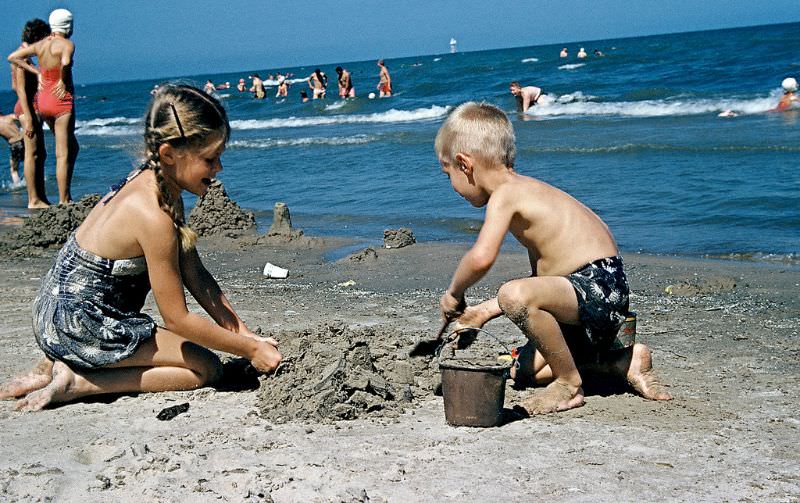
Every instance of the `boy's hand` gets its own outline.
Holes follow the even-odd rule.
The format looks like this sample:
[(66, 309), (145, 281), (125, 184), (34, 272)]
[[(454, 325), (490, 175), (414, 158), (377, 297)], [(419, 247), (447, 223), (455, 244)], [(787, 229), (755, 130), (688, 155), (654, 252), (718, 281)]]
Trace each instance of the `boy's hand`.
[(466, 308), (466, 302), (463, 295), (459, 298), (457, 298), (451, 294), (448, 289), (442, 296), (440, 300), (440, 308), (443, 320), (451, 320), (460, 316)]

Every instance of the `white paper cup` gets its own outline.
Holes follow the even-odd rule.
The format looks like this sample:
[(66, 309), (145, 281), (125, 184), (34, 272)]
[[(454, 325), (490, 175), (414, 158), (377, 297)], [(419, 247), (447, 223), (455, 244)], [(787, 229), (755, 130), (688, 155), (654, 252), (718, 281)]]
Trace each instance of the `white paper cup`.
[(288, 274), (288, 270), (277, 266), (273, 264), (268, 262), (265, 266), (263, 270), (263, 275), (269, 278), (282, 279), (287, 278)]

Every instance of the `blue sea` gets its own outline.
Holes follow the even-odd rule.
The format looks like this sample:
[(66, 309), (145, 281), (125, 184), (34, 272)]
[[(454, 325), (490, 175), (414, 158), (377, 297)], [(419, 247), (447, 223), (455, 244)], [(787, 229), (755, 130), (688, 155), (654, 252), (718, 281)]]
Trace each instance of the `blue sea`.
[[(242, 206), (255, 210), (260, 226), (269, 226), (273, 203), (284, 200), (291, 210), (293, 223), (310, 234), (349, 236), (367, 243), (380, 243), (384, 229), (410, 225), (419, 241), (472, 241), (483, 215), (452, 191), (437, 162), (432, 146), (436, 131), (451, 108), (467, 100), (488, 101), (507, 111), (517, 133), (517, 171), (560, 187), (592, 208), (609, 224), (623, 251), (737, 258), (798, 263), (800, 241), (800, 111), (770, 112), (781, 95), (780, 82), (789, 75), (800, 79), (800, 24), (791, 24), (460, 53), (448, 53), (387, 60), (396, 95), (388, 99), (367, 99), (379, 80), (376, 62), (339, 62), (292, 68), (243, 68), (240, 72), (175, 78), (201, 85), (208, 79), (234, 84), (252, 73), (292, 72), (294, 81), (288, 98), (275, 99), (275, 82), (268, 82), (268, 100), (257, 101), (233, 88), (219, 92), (230, 116), (233, 129), (220, 176), (230, 196)], [(73, 183), (73, 196), (104, 192), (135, 165), (141, 149), (142, 116), (156, 80), (77, 85), (77, 136), (81, 146)], [(511, 80), (542, 87), (551, 102), (521, 116), (507, 87)], [(298, 94), (308, 86), (303, 81), (318, 65), (332, 80), (328, 99), (302, 104)], [(6, 168), (0, 176), (0, 209), (12, 214), (27, 215), (25, 190), (11, 188)], [(338, 63), (352, 72), (358, 98), (343, 101), (336, 97), (334, 68)], [(57, 199), (52, 136), (48, 133), (47, 189), (51, 199)], [(16, 98), (8, 91), (0, 94), (0, 110), (8, 114)], [(590, 55), (582, 61), (573, 56), (582, 45)], [(559, 50), (568, 45), (571, 57), (559, 59)], [(0, 149), (0, 164), (7, 165), (7, 150)], [(733, 110), (737, 117), (718, 117), (725, 110)], [(594, 48), (606, 56), (592, 56)]]

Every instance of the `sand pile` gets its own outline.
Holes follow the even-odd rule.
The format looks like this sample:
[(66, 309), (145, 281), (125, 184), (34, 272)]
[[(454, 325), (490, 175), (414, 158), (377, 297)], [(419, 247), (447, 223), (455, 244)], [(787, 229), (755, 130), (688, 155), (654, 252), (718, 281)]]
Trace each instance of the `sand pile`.
[(100, 199), (99, 195), (94, 194), (87, 196), (72, 204), (55, 205), (38, 211), (29, 218), (27, 218), (22, 226), (6, 234), (3, 239), (2, 247), (17, 254), (31, 254), (46, 248), (63, 245), (69, 236), (83, 221)]
[(199, 199), (189, 215), (188, 225), (201, 236), (207, 236), (246, 231), (256, 227), (254, 212), (248, 210), (244, 210), (236, 203), (229, 198), (221, 181), (215, 180), (210, 187), (206, 195)]
[(400, 248), (414, 244), (416, 240), (411, 229), (409, 228), (399, 228), (397, 229), (388, 229), (384, 231), (384, 247), (388, 249), (395, 248)]
[(329, 421), (351, 419), (366, 416), (395, 417), (417, 399), (431, 394), (438, 376), (430, 358), (408, 358), (408, 349), (412, 342), (412, 336), (390, 329), (375, 327), (353, 329), (340, 325), (326, 325), (321, 327), (275, 335), (279, 341), (283, 360), (276, 372), (262, 383), (259, 393), (261, 416), (279, 423), (295, 420)]

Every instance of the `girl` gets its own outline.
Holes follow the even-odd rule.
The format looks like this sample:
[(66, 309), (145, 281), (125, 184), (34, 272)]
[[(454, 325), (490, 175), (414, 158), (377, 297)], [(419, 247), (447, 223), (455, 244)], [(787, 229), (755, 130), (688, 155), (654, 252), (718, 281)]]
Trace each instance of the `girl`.
[[(72, 33), (72, 13), (65, 9), (56, 9), (49, 16), (51, 35), (26, 47), (21, 47), (8, 56), (8, 61), (17, 66), (38, 76), (40, 83), (40, 89), (36, 96), (36, 102), (39, 114), (53, 132), (55, 137), (56, 157), (56, 172), (59, 191), (59, 204), (67, 203), (72, 201), (70, 187), (75, 162), (79, 148), (75, 135), (75, 119), (73, 95), (72, 68), (75, 46), (69, 38)], [(40, 70), (31, 65), (26, 60), (35, 55), (39, 63)]]
[[(38, 82), (37, 76), (15, 65), (12, 68), (12, 87), (17, 94), (18, 100), (14, 108), (14, 114), (19, 121), (24, 131), (23, 141), (24, 145), (24, 175), (26, 182), (28, 197), (28, 209), (43, 208), (50, 206), (46, 195), (44, 181), (44, 164), (46, 155), (41, 121), (36, 110), (35, 97), (37, 92)], [(23, 29), (21, 49), (36, 43), (50, 35), (50, 26), (43, 20), (37, 18), (28, 21)], [(26, 63), (33, 66), (30, 60), (26, 59)]]
[[(16, 379), (0, 390), (0, 398), (26, 396), (17, 403), (18, 410), (38, 410), (51, 404), (103, 393), (144, 392), (193, 389), (212, 383), (221, 375), (221, 361), (206, 347), (246, 357), (260, 372), (275, 370), (281, 359), (276, 340), (255, 336), (238, 316), (209, 272), (205, 269), (195, 248), (196, 234), (185, 225), (181, 193), (183, 189), (202, 197), (222, 166), (220, 161), (230, 130), (225, 111), (216, 100), (195, 87), (169, 84), (159, 87), (150, 104), (145, 125), (146, 161), (98, 203), (60, 251), (34, 302), (34, 334), (46, 357), (30, 374)], [(140, 312), (150, 287), (166, 327), (158, 327), (150, 317)], [(187, 310), (184, 285), (215, 322)]]

